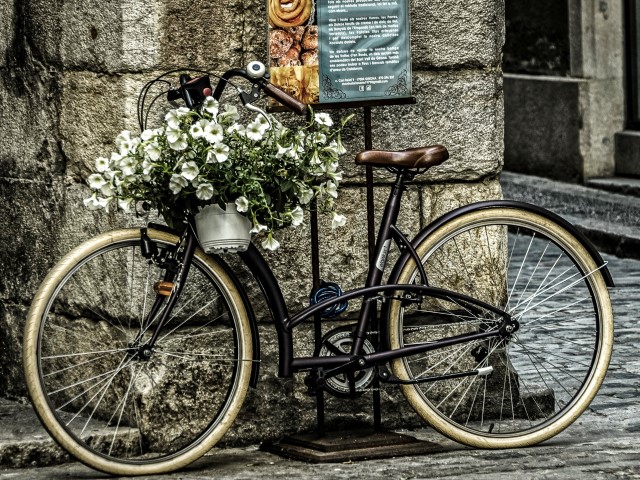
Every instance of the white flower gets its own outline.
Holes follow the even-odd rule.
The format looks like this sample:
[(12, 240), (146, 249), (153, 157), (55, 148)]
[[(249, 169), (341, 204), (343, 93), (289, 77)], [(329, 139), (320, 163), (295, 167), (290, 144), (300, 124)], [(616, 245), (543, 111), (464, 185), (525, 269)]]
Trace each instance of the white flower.
[(181, 151), (186, 149), (188, 145), (187, 140), (187, 135), (183, 133), (173, 142), (170, 141), (169, 144), (170, 148), (177, 151)]
[(157, 161), (160, 157), (162, 152), (161, 151), (159, 144), (155, 142), (151, 142), (153, 143), (149, 143), (145, 148), (144, 146), (144, 151), (149, 158), (153, 161)]
[(116, 137), (115, 141), (116, 145), (119, 150), (121, 154), (125, 154), (129, 152), (133, 145), (129, 130), (124, 130)]
[(287, 156), (295, 160), (297, 160), (299, 159), (299, 155), (298, 154), (297, 149), (292, 148), (287, 152)]
[(328, 172), (328, 176), (333, 180), (338, 182), (343, 180), (343, 172), (338, 172), (329, 170)]
[(253, 122), (248, 125), (247, 124), (246, 132), (246, 136), (250, 139), (254, 141), (258, 141), (262, 139), (263, 137), (262, 129), (260, 124), (256, 122)]
[(209, 183), (202, 183), (200, 184), (199, 184), (196, 190), (196, 195), (198, 199), (203, 200), (208, 200), (212, 198), (214, 191), (213, 186)]
[(263, 248), (269, 250), (274, 251), (278, 249), (280, 245), (280, 244), (277, 240), (273, 238), (272, 234), (270, 233), (265, 240), (261, 244)]
[(216, 159), (218, 163), (224, 162), (228, 159), (229, 147), (222, 143), (216, 143), (213, 147), (212, 152)]
[(267, 228), (266, 226), (256, 222), (253, 227), (250, 231), (251, 234), (258, 234), (263, 231), (267, 230)]
[(176, 110), (177, 117), (183, 117), (187, 115), (190, 111), (190, 109), (186, 107), (181, 107)]
[(248, 210), (249, 204), (248, 200), (246, 197), (242, 196), (237, 199), (236, 198), (235, 204), (238, 212), (245, 212)]
[(101, 194), (108, 198), (109, 197), (113, 197), (115, 193), (113, 185), (109, 183), (105, 183), (100, 189)]
[(296, 206), (291, 212), (292, 222), (293, 227), (298, 226), (302, 223), (303, 219), (303, 211), (301, 207), (300, 206)]
[(314, 117), (314, 119), (318, 124), (323, 125), (330, 127), (333, 125), (333, 121), (328, 113), (316, 113)]
[(188, 185), (188, 181), (180, 175), (174, 174), (170, 180), (169, 187), (174, 194), (176, 195), (180, 193), (180, 191)]
[(93, 174), (88, 177), (87, 181), (90, 188), (94, 190), (98, 190), (104, 186), (107, 182), (103, 177), (102, 175), (98, 174)]
[(141, 166), (142, 166), (142, 170), (144, 175), (149, 175), (151, 171), (155, 168), (156, 165), (147, 159), (144, 159)]
[(109, 162), (108, 158), (100, 157), (96, 159), (96, 170), (101, 173), (106, 171), (109, 167)]
[(124, 199), (118, 200), (118, 207), (124, 211), (127, 212), (129, 211), (132, 203), (133, 203), (133, 199), (131, 198), (128, 198)]
[(326, 184), (326, 188), (325, 190), (327, 194), (334, 198), (337, 198), (338, 196), (337, 186), (333, 181), (329, 180)]
[(111, 155), (110, 159), (111, 163), (116, 164), (118, 164), (121, 159), (125, 156), (114, 152)]
[(143, 141), (147, 141), (154, 137), (156, 135), (156, 131), (154, 130), (146, 129), (148, 130), (144, 130), (140, 136), (140, 137)]
[(134, 158), (130, 157), (126, 157), (121, 160), (119, 165), (120, 169), (125, 177), (133, 175), (137, 166), (137, 162)]
[(253, 123), (257, 123), (260, 127), (260, 130), (262, 134), (263, 134), (271, 128), (271, 126), (268, 119), (263, 115), (258, 115), (254, 121)]
[(204, 131), (204, 136), (207, 142), (214, 144), (223, 140), (223, 127), (216, 123), (211, 122), (205, 126)]
[(345, 226), (346, 222), (346, 217), (342, 215), (338, 214), (334, 212), (333, 215), (332, 223), (331, 227), (334, 228)]
[(165, 116), (165, 120), (169, 128), (175, 130), (175, 129), (179, 129), (180, 123), (180, 118), (181, 116), (179, 115), (177, 110), (170, 110)]
[(199, 122), (195, 122), (190, 128), (190, 133), (193, 138), (200, 138), (204, 136), (204, 134), (203, 125)]
[(234, 122), (240, 119), (237, 108), (233, 105), (226, 104), (224, 112), (218, 115), (218, 121), (227, 121)]
[(83, 200), (84, 205), (91, 210), (96, 210), (102, 208), (107, 208), (109, 202), (110, 201), (104, 198), (98, 197), (96, 192), (92, 196)]
[(166, 129), (166, 135), (168, 142), (172, 143), (177, 141), (180, 137), (182, 133), (180, 129), (177, 127), (171, 127), (169, 124), (169, 128)]
[(305, 190), (300, 194), (299, 198), (300, 204), (304, 205), (308, 204), (314, 197), (314, 193), (313, 189), (310, 188)]
[(219, 104), (217, 100), (216, 100), (211, 96), (207, 96), (203, 104), (203, 109), (214, 116), (215, 117), (217, 116), (219, 108)]
[(313, 143), (322, 145), (326, 143), (327, 138), (326, 135), (320, 132), (316, 132), (310, 136), (310, 138)]
[(227, 130), (228, 133), (231, 134), (236, 131), (239, 136), (244, 136), (246, 132), (245, 128), (240, 124), (234, 123), (234, 124), (230, 126)]
[(188, 161), (190, 162), (185, 162), (182, 166), (181, 174), (185, 179), (190, 181), (196, 178), (200, 172), (197, 164), (193, 161)]
[(284, 155), (290, 150), (291, 150), (291, 146), (287, 147), (285, 147), (281, 146), (279, 143), (277, 144), (278, 150), (276, 154), (276, 158), (280, 158)]

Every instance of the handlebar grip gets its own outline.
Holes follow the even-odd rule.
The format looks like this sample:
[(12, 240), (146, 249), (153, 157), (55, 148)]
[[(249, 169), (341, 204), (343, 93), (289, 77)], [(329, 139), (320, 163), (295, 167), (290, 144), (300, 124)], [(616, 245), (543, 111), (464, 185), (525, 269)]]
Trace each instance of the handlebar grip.
[(266, 94), (284, 105), (294, 112), (299, 115), (306, 113), (307, 109), (307, 105), (299, 101), (295, 98), (270, 83), (266, 83), (263, 90)]

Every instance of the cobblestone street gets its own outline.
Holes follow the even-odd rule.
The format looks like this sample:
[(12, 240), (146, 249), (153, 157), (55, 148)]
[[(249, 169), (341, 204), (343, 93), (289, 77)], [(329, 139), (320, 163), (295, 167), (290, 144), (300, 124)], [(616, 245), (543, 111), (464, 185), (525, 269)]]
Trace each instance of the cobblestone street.
[[(526, 478), (531, 479), (579, 479), (640, 478), (640, 359), (636, 348), (640, 341), (640, 331), (637, 326), (637, 307), (640, 294), (640, 262), (606, 255), (616, 286), (611, 292), (616, 323), (614, 351), (610, 368), (602, 388), (589, 409), (566, 431), (539, 446), (523, 449), (495, 451), (472, 450), (456, 444), (427, 429), (410, 433), (416, 437), (437, 442), (446, 449), (443, 453), (421, 456), (338, 464), (313, 465), (284, 459), (258, 450), (257, 446), (219, 451), (197, 462), (183, 472), (154, 478), (201, 479), (212, 478), (242, 479), (247, 478), (311, 478), (338, 479), (359, 477), (364, 478), (453, 478), (498, 479)], [(100, 474), (78, 464), (67, 464), (56, 467), (0, 471), (0, 479), (25, 478), (35, 479), (102, 478)]]

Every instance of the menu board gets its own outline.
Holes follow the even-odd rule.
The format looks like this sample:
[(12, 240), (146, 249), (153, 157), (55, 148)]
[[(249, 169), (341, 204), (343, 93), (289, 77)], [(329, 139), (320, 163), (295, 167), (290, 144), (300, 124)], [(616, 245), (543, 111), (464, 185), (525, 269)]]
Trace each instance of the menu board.
[(271, 82), (305, 104), (340, 103), (360, 103), (372, 100), (387, 100), (392, 104), (394, 98), (411, 97), (411, 70), (409, 20), (407, 0), (267, 0), (269, 23), (269, 47)]

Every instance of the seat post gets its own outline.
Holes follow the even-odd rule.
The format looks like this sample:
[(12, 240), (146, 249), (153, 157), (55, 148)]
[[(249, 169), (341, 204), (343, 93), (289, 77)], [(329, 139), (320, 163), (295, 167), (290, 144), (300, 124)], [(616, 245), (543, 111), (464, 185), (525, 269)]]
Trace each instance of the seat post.
[[(396, 224), (401, 204), (402, 194), (406, 189), (405, 182), (414, 176), (413, 172), (401, 168), (396, 170), (396, 180), (391, 189), (385, 208), (375, 245), (375, 252), (370, 261), (366, 283), (366, 287), (380, 285), (389, 250), (391, 239), (392, 241), (391, 226)], [(364, 296), (361, 308), (357, 327), (354, 333), (354, 341), (352, 350), (352, 354), (360, 352), (367, 334), (368, 326), (368, 320), (371, 314), (371, 309), (375, 307), (375, 303), (370, 301), (368, 296)]]

